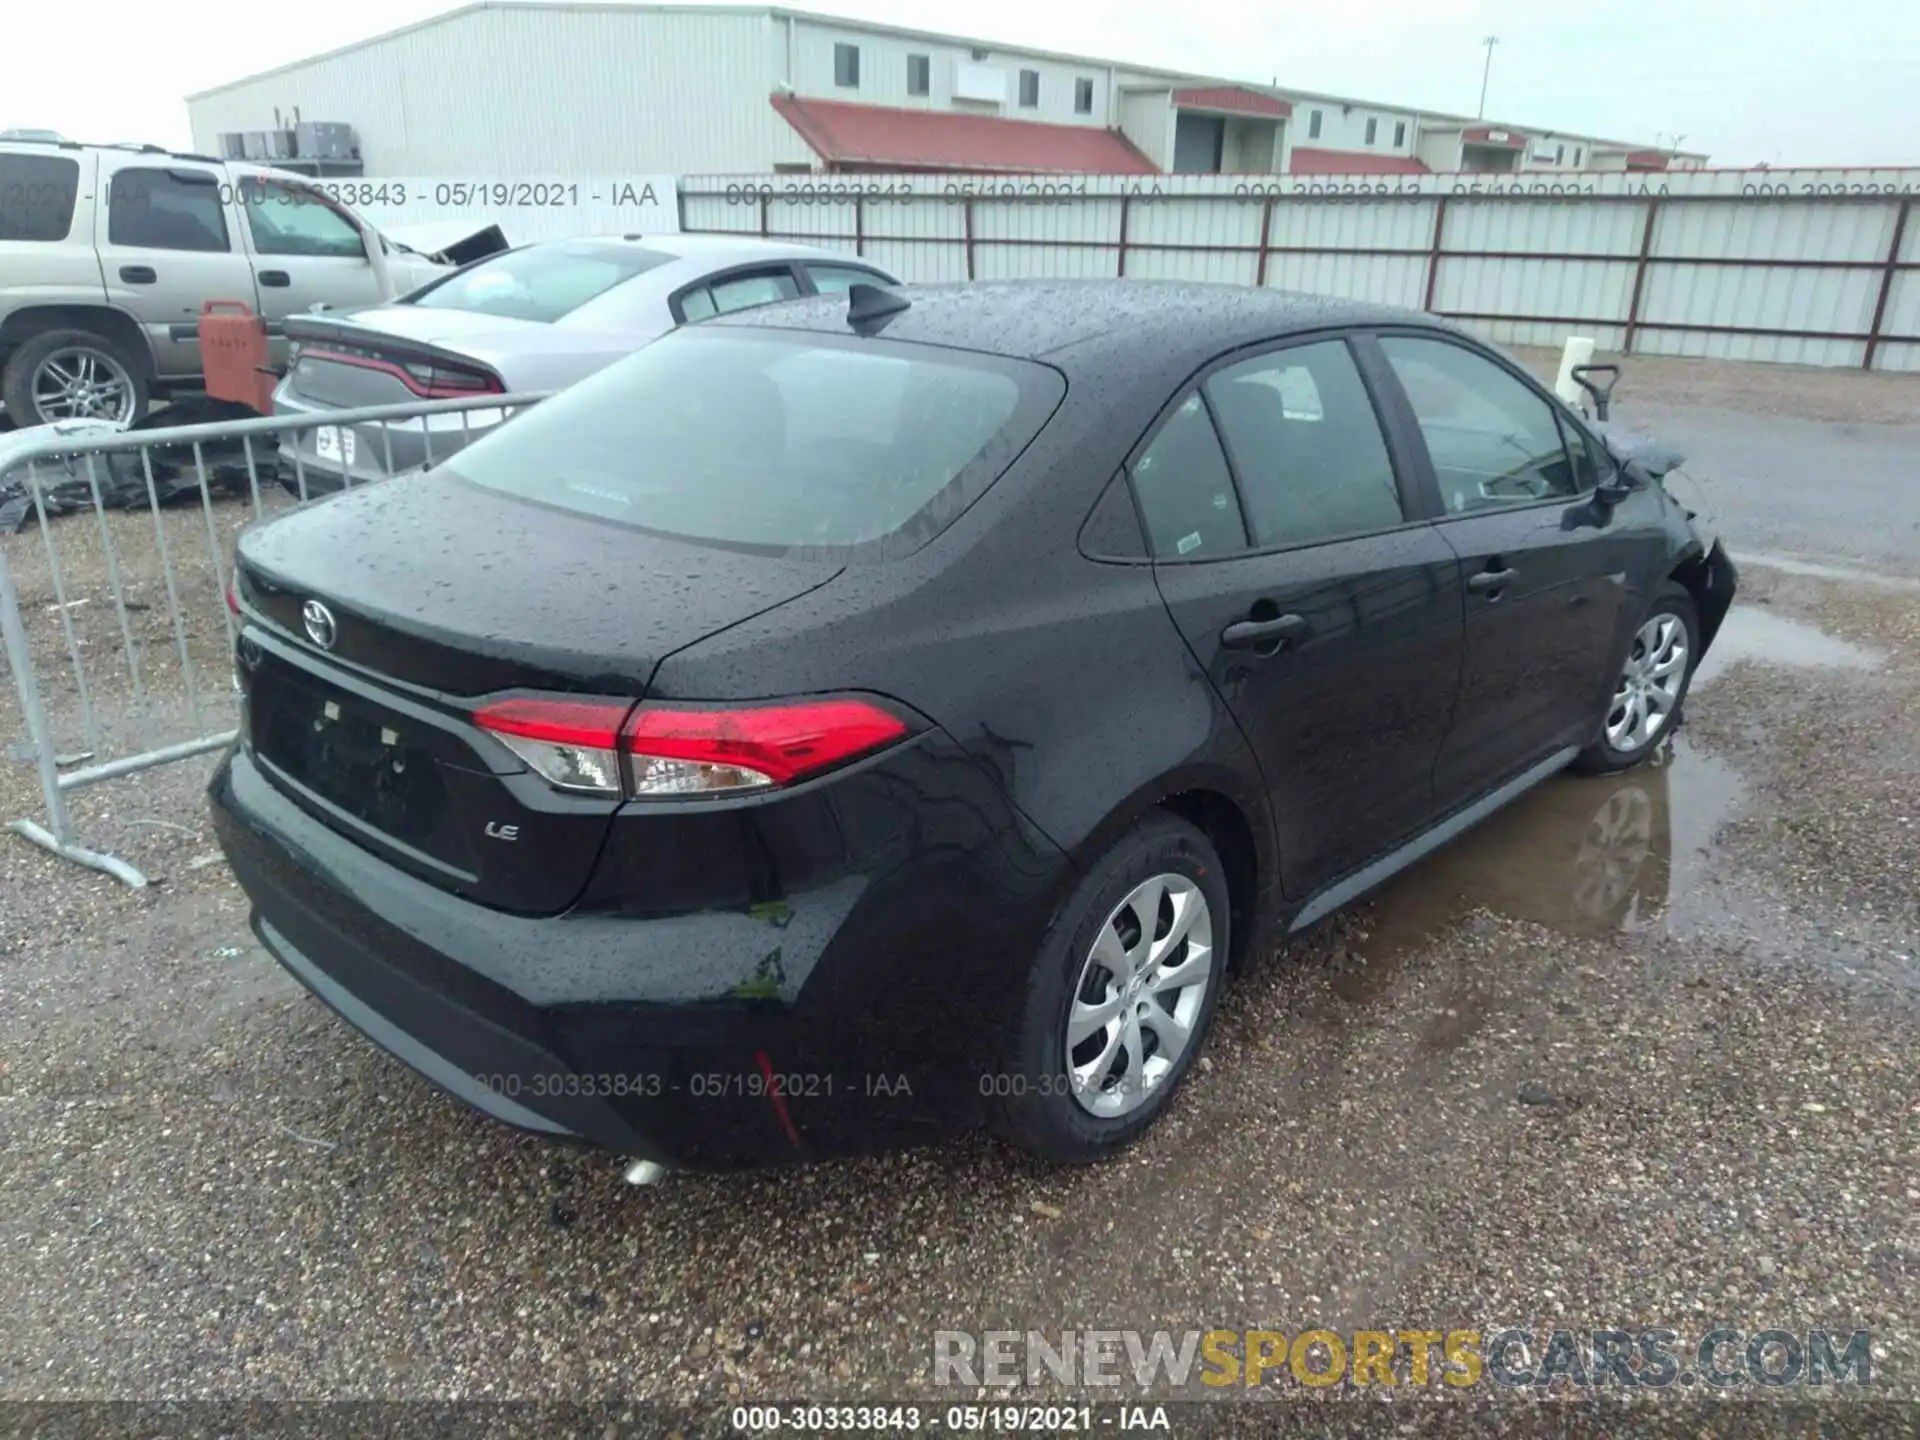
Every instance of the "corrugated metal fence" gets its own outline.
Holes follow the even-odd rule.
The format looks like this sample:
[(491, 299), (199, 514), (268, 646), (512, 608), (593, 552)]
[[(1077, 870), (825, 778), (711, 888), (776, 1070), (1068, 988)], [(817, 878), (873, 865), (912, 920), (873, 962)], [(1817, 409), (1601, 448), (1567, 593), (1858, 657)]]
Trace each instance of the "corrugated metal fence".
[(502, 179), (420, 176), (324, 179), (312, 182), (388, 232), (416, 225), (498, 224), (509, 242), (515, 245), (598, 234), (671, 231), (677, 228), (675, 176), (635, 174), (622, 176), (563, 175)]
[(1557, 344), (1571, 331), (1592, 335), (1604, 350), (1920, 372), (1920, 226), (1912, 219), (1920, 169), (1831, 171), (1704, 171), (1664, 175), (1251, 177), (961, 176), (930, 174), (688, 176), (679, 181), (683, 230), (757, 234), (814, 242), (864, 255), (910, 281), (1113, 276), (1206, 280), (1297, 289), (1426, 309), (1466, 322), (1502, 344)]

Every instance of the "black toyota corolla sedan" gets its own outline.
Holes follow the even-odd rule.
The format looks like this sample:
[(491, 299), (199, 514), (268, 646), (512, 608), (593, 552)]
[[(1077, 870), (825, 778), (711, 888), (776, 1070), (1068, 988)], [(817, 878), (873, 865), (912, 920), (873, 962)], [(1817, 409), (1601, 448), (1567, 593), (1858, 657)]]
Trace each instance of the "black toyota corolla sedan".
[(328, 499), (245, 533), (237, 567), (242, 736), (211, 784), (216, 826), (266, 948), (337, 1013), (438, 1085), (505, 1122), (667, 1167), (721, 1169), (909, 1144), (976, 1123), (1059, 1162), (1105, 1156), (1156, 1119), (1197, 1057), (1227, 976), (1568, 765), (1615, 771), (1645, 758), (1678, 721), (1691, 674), (1733, 598), (1734, 568), (1659, 485), (1501, 354), (1429, 316), (1237, 287), (1098, 282), (851, 291), (684, 328), (535, 408), (433, 471)]

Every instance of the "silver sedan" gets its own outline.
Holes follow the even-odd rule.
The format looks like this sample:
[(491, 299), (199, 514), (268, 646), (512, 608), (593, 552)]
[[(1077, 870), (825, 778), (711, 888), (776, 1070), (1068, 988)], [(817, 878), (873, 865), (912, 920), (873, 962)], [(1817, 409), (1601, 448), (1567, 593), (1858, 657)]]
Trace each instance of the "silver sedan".
[[(637, 235), (538, 243), (490, 255), (389, 304), (351, 313), (291, 317), (285, 327), (295, 349), (274, 397), (275, 414), (299, 415), (428, 399), (551, 391), (591, 374), (681, 324), (802, 295), (845, 290), (854, 283), (894, 285), (895, 277), (863, 261), (814, 247), (721, 235)], [(504, 410), (481, 408), (458, 413), (352, 426), (307, 428), (287, 435), (280, 448), (279, 479), (297, 494), (324, 493), (439, 461), (503, 420)]]

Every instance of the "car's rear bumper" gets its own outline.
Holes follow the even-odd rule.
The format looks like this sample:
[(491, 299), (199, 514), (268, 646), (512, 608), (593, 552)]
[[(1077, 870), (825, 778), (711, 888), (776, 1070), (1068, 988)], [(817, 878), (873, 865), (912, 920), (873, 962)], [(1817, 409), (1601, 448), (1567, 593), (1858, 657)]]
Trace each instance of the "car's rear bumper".
[[(504, 418), (504, 410), (480, 409), (344, 427), (323, 455), (320, 427), (309, 427), (285, 433), (279, 446), (277, 477), (287, 492), (311, 498), (437, 464), (484, 435)], [(326, 415), (328, 407), (309, 403), (282, 384), (274, 397), (275, 416), (316, 417)], [(347, 434), (351, 434), (352, 460), (346, 461)]]
[(684, 1168), (727, 1169), (916, 1143), (978, 1120), (989, 1079), (981, 1031), (995, 995), (1016, 997), (1066, 863), (1005, 812), (936, 862), (964, 892), (998, 892), (975, 933), (955, 933), (956, 906), (926, 892), (911, 856), (891, 876), (856, 875), (769, 907), (647, 919), (577, 912), (543, 919), (487, 909), (400, 872), (313, 818), (271, 783), (242, 747), (220, 765), (209, 791), (218, 838), (253, 907), (254, 933), (283, 966), (358, 1030), (449, 1093), (510, 1125)]

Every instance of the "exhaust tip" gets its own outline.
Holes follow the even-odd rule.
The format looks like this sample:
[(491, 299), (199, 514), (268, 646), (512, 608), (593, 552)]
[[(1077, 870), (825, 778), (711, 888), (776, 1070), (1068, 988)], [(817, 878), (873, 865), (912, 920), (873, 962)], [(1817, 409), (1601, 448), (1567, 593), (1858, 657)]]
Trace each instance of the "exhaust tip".
[(656, 1184), (665, 1178), (669, 1172), (665, 1167), (652, 1160), (639, 1159), (631, 1162), (623, 1171), (623, 1178), (627, 1184), (635, 1186), (646, 1186)]

